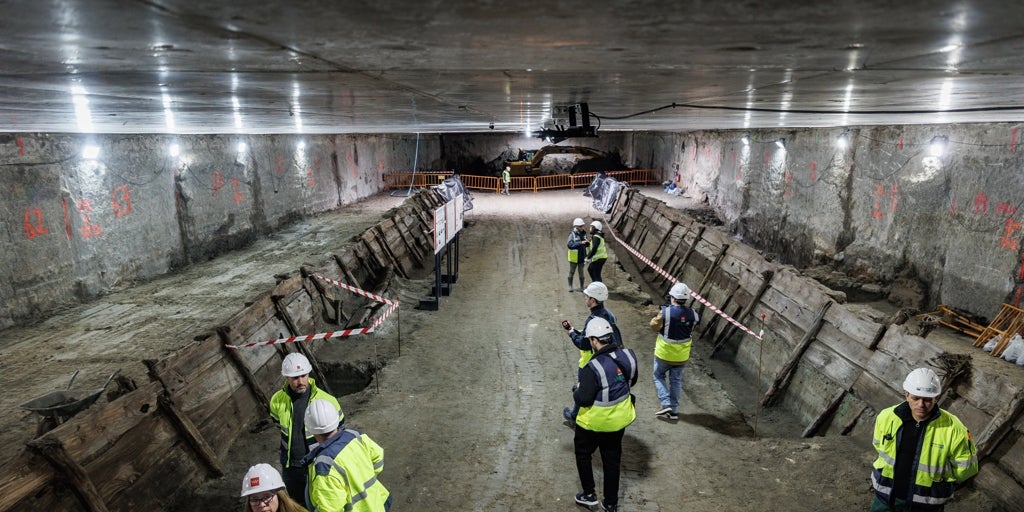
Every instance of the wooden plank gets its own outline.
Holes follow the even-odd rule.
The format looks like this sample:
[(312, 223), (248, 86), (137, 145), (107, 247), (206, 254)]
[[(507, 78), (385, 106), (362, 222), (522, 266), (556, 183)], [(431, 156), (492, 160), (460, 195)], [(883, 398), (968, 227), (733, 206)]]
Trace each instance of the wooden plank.
[(52, 469), (40, 455), (30, 452), (21, 452), (0, 469), (0, 510), (10, 510), (23, 501), (34, 495), (43, 489), (49, 487), (55, 475)]
[(806, 438), (813, 436), (824, 422), (828, 418), (833, 414), (845, 397), (848, 391), (845, 389), (840, 389), (838, 393), (834, 396), (822, 411), (805, 429), (802, 433), (801, 437)]
[(157, 396), (160, 407), (168, 416), (173, 424), (185, 440), (189, 444), (209, 470), (210, 477), (218, 478), (224, 475), (224, 469), (216, 453), (189, 418), (177, 407), (165, 392)]
[(62, 474), (85, 505), (87, 510), (91, 512), (107, 512), (108, 508), (89, 476), (81, 465), (69, 455), (60, 441), (55, 437), (44, 436), (28, 443), (29, 448), (35, 451), (45, 458), (50, 464)]
[(1024, 411), (1024, 392), (1019, 392), (1007, 402), (1007, 403), (992, 419), (990, 423), (978, 434), (976, 441), (978, 448), (979, 458), (983, 459), (990, 455), (995, 448), (999, 444), (1009, 431), (1016, 420), (1021, 417), (1022, 411)]
[(761, 399), (761, 405), (766, 406), (770, 404), (774, 395), (785, 386), (792, 374), (792, 371), (800, 360), (808, 347), (816, 338), (818, 332), (821, 328), (826, 313), (834, 302), (830, 301), (825, 303), (820, 307), (814, 322), (791, 353), (788, 359), (777, 373), (774, 379)]
[(982, 466), (979, 473), (974, 480), (976, 485), (1001, 504), (1007, 510), (1020, 510), (1020, 506), (1024, 501), (1024, 488), (1015, 480), (1004, 472), (998, 464), (988, 463)]

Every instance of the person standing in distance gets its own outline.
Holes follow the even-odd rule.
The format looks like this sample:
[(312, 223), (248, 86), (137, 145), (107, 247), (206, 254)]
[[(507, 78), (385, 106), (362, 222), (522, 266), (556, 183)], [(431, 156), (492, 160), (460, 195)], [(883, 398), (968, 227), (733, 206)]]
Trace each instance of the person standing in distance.
[(511, 177), (510, 174), (510, 167), (506, 165), (502, 172), (501, 179), (503, 188), (501, 193), (505, 195), (509, 195), (509, 189)]
[(636, 384), (638, 376), (636, 356), (632, 350), (621, 348), (613, 342), (613, 330), (611, 324), (602, 318), (594, 318), (588, 325), (585, 333), (595, 353), (581, 373), (579, 385), (574, 394), (574, 400), (579, 408), (574, 437), (574, 448), (577, 468), (582, 490), (575, 497), (576, 503), (589, 507), (598, 504), (592, 466), (592, 456), (595, 450), (600, 450), (604, 477), (603, 488), (604, 499), (600, 501), (601, 509), (607, 512), (617, 512), (622, 441), (625, 428), (635, 420), (636, 416), (631, 389)]
[(658, 334), (655, 344), (653, 371), (653, 379), (661, 406), (655, 415), (659, 418), (674, 421), (678, 419), (678, 409), (682, 386), (682, 379), (685, 365), (690, 356), (692, 331), (699, 321), (699, 316), (695, 310), (685, 305), (684, 301), (690, 296), (690, 290), (685, 283), (679, 282), (673, 285), (669, 292), (669, 304), (662, 306), (659, 314), (651, 319), (649, 324), (651, 329)]
[(608, 257), (607, 252), (607, 246), (603, 232), (601, 222), (596, 220), (591, 223), (590, 240), (590, 250), (586, 260), (588, 273), (592, 282), (602, 282), (601, 274), (603, 267)]
[(579, 274), (579, 288), (581, 292), (584, 288), (584, 273), (583, 262), (586, 258), (586, 249), (590, 242), (586, 239), (585, 226), (585, 221), (581, 218), (576, 218), (573, 222), (573, 228), (570, 232), (567, 241), (569, 269), (568, 284), (570, 292), (574, 291), (573, 284), (573, 278), (578, 268)]
[(312, 367), (307, 357), (300, 353), (290, 353), (283, 360), (281, 373), (285, 380), (282, 388), (275, 392), (270, 399), (270, 414), (273, 421), (279, 426), (281, 434), (280, 457), (283, 479), (289, 495), (297, 502), (305, 503), (304, 497), (307, 480), (307, 470), (300, 462), (315, 442), (312, 435), (307, 437), (304, 421), (304, 415), (309, 403), (317, 399), (327, 400), (339, 413), (341, 409), (336, 398), (317, 387), (315, 380), (309, 376)]
[(306, 457), (303, 462), (309, 469), (309, 477), (307, 489), (307, 507), (316, 512), (385, 512), (389, 510), (392, 502), (390, 493), (378, 479), (383, 469), (383, 449), (368, 436), (356, 430), (344, 429), (342, 421), (343, 417), (328, 400), (318, 399), (310, 403), (305, 415), (305, 423), (308, 431), (314, 435), (318, 444)]
[(968, 430), (956, 416), (937, 406), (937, 398), (941, 393), (941, 383), (934, 371), (928, 368), (917, 368), (909, 373), (903, 384), (905, 401), (881, 411), (876, 418), (872, 443), (878, 455), (874, 463), (871, 479), (875, 493), (870, 512), (941, 511), (946, 503), (952, 499), (955, 489), (979, 472), (977, 448)]

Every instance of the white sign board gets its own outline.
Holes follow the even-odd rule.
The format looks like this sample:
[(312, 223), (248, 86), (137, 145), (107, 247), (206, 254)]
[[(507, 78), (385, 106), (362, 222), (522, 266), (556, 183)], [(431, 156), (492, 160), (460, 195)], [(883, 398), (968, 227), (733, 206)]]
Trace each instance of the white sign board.
[(463, 226), (463, 195), (460, 194), (450, 201), (439, 207), (434, 210), (434, 250), (435, 254), (439, 253), (450, 240), (460, 231)]

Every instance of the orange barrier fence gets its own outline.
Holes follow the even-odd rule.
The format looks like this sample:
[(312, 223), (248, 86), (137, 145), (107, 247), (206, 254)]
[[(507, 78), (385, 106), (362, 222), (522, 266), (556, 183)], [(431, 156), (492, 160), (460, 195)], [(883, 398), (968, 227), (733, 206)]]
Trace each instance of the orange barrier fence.
[[(509, 190), (530, 190), (535, 191), (548, 189), (585, 188), (591, 184), (597, 173), (580, 173), (576, 174), (561, 174), (536, 176), (512, 177)], [(385, 185), (388, 189), (398, 189), (412, 187), (418, 188), (436, 185), (452, 174), (448, 172), (417, 172), (415, 173), (385, 173), (383, 177)], [(659, 181), (656, 177), (657, 172), (652, 170), (624, 170), (604, 173), (620, 182), (645, 185)], [(500, 177), (459, 174), (463, 184), (467, 189), (500, 192), (501, 188)]]

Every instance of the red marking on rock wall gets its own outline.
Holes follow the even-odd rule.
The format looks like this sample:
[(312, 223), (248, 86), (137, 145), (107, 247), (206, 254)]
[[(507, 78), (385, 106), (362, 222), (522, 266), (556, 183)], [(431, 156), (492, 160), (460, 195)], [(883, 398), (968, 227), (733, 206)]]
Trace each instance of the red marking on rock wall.
[(94, 237), (102, 236), (102, 227), (98, 224), (91, 222), (88, 214), (94, 212), (89, 199), (81, 199), (76, 201), (77, 209), (81, 216), (84, 224), (80, 227), (80, 232), (84, 240)]
[(902, 134), (901, 134), (898, 141), (897, 145), (897, 149), (903, 149), (904, 145), (904, 138)]
[(1009, 148), (1010, 153), (1014, 153), (1016, 144), (1018, 139), (1018, 128), (1014, 127), (1012, 131), (1011, 136), (1011, 140)]
[(23, 141), (21, 137), (17, 137), (16, 139), (16, 143), (19, 149), (18, 153), (19, 153), (20, 156), (24, 156), (25, 154)]
[(233, 201), (237, 204), (241, 203), (245, 198), (241, 191), (241, 183), (239, 179), (235, 177), (230, 177), (230, 183), (233, 189)]
[(809, 176), (811, 181), (816, 181), (818, 177), (817, 172), (817, 164), (815, 161), (811, 161), (813, 162), (810, 162), (810, 172)]
[(24, 226), (26, 237), (32, 239), (39, 235), (48, 233), (48, 231), (43, 223), (41, 210), (37, 208), (30, 209), (25, 209), (24, 220)]

